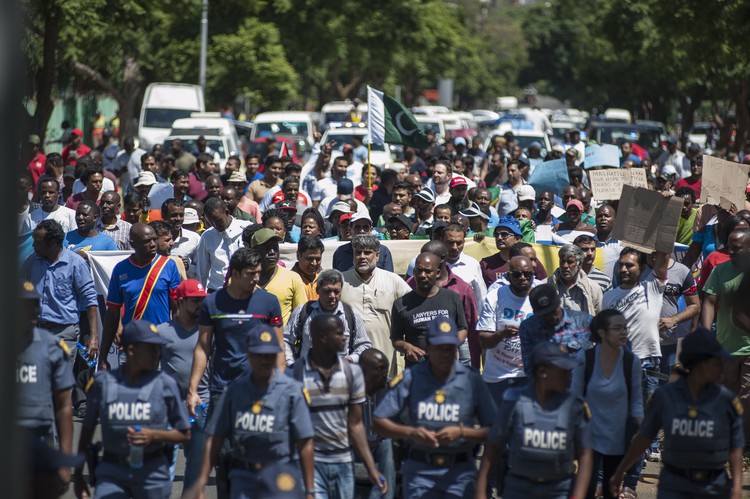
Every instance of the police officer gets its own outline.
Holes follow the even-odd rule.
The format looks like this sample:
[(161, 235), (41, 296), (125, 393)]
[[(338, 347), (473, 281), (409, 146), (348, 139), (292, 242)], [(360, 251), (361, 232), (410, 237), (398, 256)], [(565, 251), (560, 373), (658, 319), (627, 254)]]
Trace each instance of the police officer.
[[(731, 357), (721, 346), (714, 333), (706, 329), (700, 328), (683, 338), (680, 360), (681, 366), (675, 366), (680, 374), (679, 380), (661, 387), (655, 392), (638, 433), (610, 481), (613, 496), (619, 492), (624, 471), (634, 464), (650, 445), (660, 429), (664, 430), (662, 457), (663, 467), (659, 476), (658, 497), (666, 499), (705, 497), (720, 497), (738, 499), (742, 496), (742, 474), (744, 438), (742, 426), (742, 404), (730, 391), (719, 385), (722, 373), (722, 359)], [(729, 460), (732, 479), (727, 476), (724, 466)]]
[(217, 403), (216, 408), (209, 416), (205, 431), (209, 436), (205, 446), (200, 476), (184, 497), (200, 497), (225, 438), (231, 439), (232, 452), (229, 471), (230, 497), (234, 499), (256, 497), (261, 484), (260, 475), (265, 468), (276, 463), (287, 463), (295, 461), (298, 452), (305, 484), (305, 495), (309, 498), (314, 496), (313, 438), (314, 432), (307, 404), (307, 395), (299, 382), (276, 370), (277, 353), (282, 352), (275, 331), (271, 326), (263, 324), (255, 327), (249, 332), (247, 349), (250, 370), (229, 384)]
[[(83, 422), (79, 444), (79, 452), (85, 452), (91, 443), (96, 424), (100, 421), (104, 452), (102, 460), (94, 472), (97, 484), (94, 497), (142, 498), (165, 499), (170, 497), (171, 489), (169, 466), (174, 445), (187, 442), (190, 437), (187, 409), (183, 403), (177, 383), (170, 375), (157, 370), (161, 346), (166, 340), (158, 334), (156, 326), (146, 320), (133, 320), (124, 327), (121, 334), (121, 343), (126, 353), (126, 362), (121, 368), (99, 372), (88, 395), (88, 410)], [(75, 485), (77, 497), (89, 497), (89, 491), (83, 479), (83, 466), (76, 468)], [(138, 447), (142, 447), (142, 465), (131, 459)]]
[[(26, 429), (33, 435), (44, 440), (46, 444), (53, 446), (53, 422), (60, 442), (60, 450), (66, 454), (71, 454), (73, 434), (72, 407), (72, 391), (75, 381), (66, 359), (71, 353), (65, 342), (46, 331), (35, 327), (38, 315), (39, 297), (32, 282), (27, 281), (22, 284), (21, 294), (22, 304), (26, 309), (29, 324), (25, 345), (19, 355), (16, 370), (16, 381), (18, 385), (18, 425)], [(57, 482), (61, 492), (66, 489), (70, 480), (70, 468), (61, 467), (58, 473)]]
[[(581, 498), (585, 497), (591, 473), (592, 461), (592, 452), (587, 423), (590, 417), (586, 406), (582, 399), (571, 394), (569, 390), (572, 369), (577, 365), (576, 359), (571, 358), (565, 346), (552, 342), (543, 342), (535, 346), (530, 359), (532, 378), (532, 383), (522, 388), (516, 388), (506, 391), (498, 411), (498, 417), (488, 438), (479, 472), (476, 499), (485, 499), (488, 474), (496, 457), (505, 445), (509, 445), (508, 472), (505, 477), (503, 499), (535, 497), (566, 499), (570, 497)], [(575, 460), (578, 460), (578, 472), (574, 482)]]
[(373, 418), (375, 431), (388, 438), (407, 440), (409, 444), (407, 456), (402, 468), (404, 491), (403, 496), (410, 499), (421, 498), (469, 497), (473, 494), (476, 478), (473, 450), (474, 444), (485, 440), (496, 413), (490, 394), (478, 373), (457, 361), (459, 341), (458, 330), (452, 318), (440, 317), (431, 322), (427, 329), (427, 360), (416, 365), (390, 381), (391, 389), (376, 409)]

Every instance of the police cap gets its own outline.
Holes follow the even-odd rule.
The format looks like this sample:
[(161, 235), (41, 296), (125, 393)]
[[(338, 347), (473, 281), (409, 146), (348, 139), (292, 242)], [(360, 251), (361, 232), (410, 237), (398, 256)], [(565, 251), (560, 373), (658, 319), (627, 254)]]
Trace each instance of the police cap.
[(565, 370), (573, 370), (578, 364), (577, 360), (570, 355), (565, 345), (550, 341), (546, 341), (535, 346), (530, 359), (532, 368), (542, 365), (553, 365)]
[(281, 352), (281, 350), (274, 330), (269, 326), (265, 324), (261, 324), (256, 326), (249, 332), (247, 346), (247, 352), (255, 354), (275, 354)]
[(682, 341), (682, 346), (680, 356), (680, 360), (684, 363), (683, 358), (690, 358), (694, 359), (698, 357), (715, 357), (728, 358), (732, 356), (723, 348), (717, 339), (716, 334), (709, 330), (702, 327), (699, 327), (693, 332), (684, 337)]
[(146, 343), (163, 345), (170, 342), (159, 334), (158, 328), (151, 322), (144, 320), (133, 320), (124, 326), (120, 337), (121, 339), (120, 343), (124, 346), (139, 343)]
[(447, 317), (438, 317), (428, 324), (427, 329), (427, 339), (430, 345), (451, 345), (458, 346), (460, 343), (457, 326), (453, 320)]

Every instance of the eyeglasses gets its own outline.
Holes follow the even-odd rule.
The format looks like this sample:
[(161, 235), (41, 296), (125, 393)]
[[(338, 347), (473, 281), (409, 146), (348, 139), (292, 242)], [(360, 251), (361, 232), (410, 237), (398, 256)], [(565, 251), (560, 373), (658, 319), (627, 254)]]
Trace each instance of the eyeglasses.
[(506, 239), (514, 235), (514, 234), (510, 232), (502, 231), (503, 232), (498, 232), (495, 237), (499, 237), (503, 239)]
[(531, 280), (534, 276), (534, 272), (530, 271), (511, 271), (510, 273), (511, 277), (516, 278), (514, 279), (519, 279), (522, 277), (526, 279), (527, 280)]

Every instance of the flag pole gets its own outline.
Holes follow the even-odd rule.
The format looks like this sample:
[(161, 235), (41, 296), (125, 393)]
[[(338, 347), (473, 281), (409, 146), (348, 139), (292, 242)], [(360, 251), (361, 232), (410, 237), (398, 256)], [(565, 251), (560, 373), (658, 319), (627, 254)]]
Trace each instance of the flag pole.
[(367, 149), (368, 149), (367, 162), (368, 167), (367, 170), (368, 185), (368, 189), (372, 189), (372, 177), (370, 172), (371, 170), (370, 156), (371, 150), (371, 144), (369, 139)]
[(367, 150), (367, 167), (368, 189), (372, 189), (372, 178), (370, 173), (371, 169), (371, 147), (372, 139), (371, 116), (371, 112), (369, 100), (370, 92), (370, 88), (368, 84), (368, 106), (367, 127), (368, 131), (367, 135), (368, 139)]

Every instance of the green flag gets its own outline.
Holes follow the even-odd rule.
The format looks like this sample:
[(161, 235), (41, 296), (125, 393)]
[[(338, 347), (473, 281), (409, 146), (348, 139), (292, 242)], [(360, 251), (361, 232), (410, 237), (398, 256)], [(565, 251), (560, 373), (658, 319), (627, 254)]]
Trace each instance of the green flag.
[(424, 131), (410, 111), (398, 101), (380, 91), (368, 87), (368, 127), (370, 138), (370, 143), (377, 144), (400, 144), (421, 149), (429, 148), (429, 144)]

